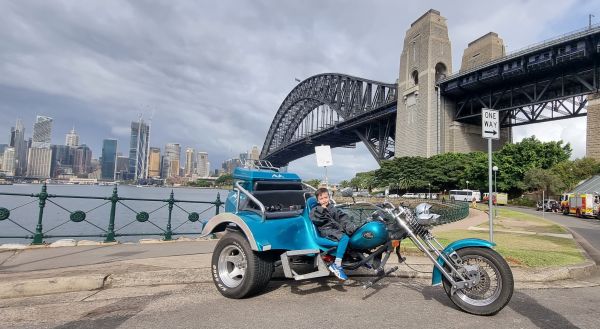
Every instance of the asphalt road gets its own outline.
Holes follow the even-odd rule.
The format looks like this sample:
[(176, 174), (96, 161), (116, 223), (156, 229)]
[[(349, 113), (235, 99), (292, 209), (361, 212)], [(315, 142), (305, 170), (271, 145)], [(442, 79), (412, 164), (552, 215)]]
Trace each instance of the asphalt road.
[[(567, 227), (586, 241), (590, 246), (582, 245), (594, 260), (600, 265), (600, 220), (593, 218), (578, 218), (573, 215), (566, 216), (561, 213), (544, 212), (536, 211), (535, 209), (525, 208), (509, 207), (510, 209), (539, 216), (543, 215), (545, 219)], [(593, 247), (596, 250), (587, 250), (589, 246)]]
[(431, 287), (426, 282), (406, 279), (386, 279), (374, 289), (364, 291), (356, 280), (342, 284), (332, 278), (309, 281), (273, 281), (262, 295), (242, 300), (232, 300), (222, 297), (211, 283), (202, 284), (111, 289), (97, 292), (84, 292), (7, 300), (0, 300), (0, 328), (246, 328), (440, 328), (600, 328), (600, 319), (597, 315), (597, 309), (600, 302), (600, 287), (567, 289), (517, 290), (507, 307), (495, 316), (485, 317), (470, 315), (456, 309), (440, 287)]

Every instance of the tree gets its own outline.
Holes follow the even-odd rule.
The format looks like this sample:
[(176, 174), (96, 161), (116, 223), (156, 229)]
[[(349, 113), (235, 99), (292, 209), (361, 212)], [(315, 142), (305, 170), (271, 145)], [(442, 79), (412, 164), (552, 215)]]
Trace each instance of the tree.
[(226, 174), (219, 176), (215, 181), (215, 185), (218, 186), (222, 186), (233, 185), (233, 176), (230, 174)]
[(552, 172), (558, 176), (563, 181), (564, 185), (565, 191), (572, 191), (578, 183), (593, 176), (593, 175), (600, 174), (600, 163), (592, 158), (585, 157), (571, 161), (564, 161), (556, 165), (552, 168)]
[(321, 182), (319, 179), (313, 179), (311, 180), (305, 181), (303, 182), (317, 189), (320, 186)]
[(546, 169), (534, 168), (527, 171), (524, 178), (524, 183), (528, 190), (533, 191), (545, 191), (545, 195), (556, 195), (560, 193), (564, 187), (564, 185), (560, 178), (550, 170)]
[(342, 180), (339, 184), (340, 188), (344, 188), (349, 187), (351, 186), (349, 181), (345, 180)]

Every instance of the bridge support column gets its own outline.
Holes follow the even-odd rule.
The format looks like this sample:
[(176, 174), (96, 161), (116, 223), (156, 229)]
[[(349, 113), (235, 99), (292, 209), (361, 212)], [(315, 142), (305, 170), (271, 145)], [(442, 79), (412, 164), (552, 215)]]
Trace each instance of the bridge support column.
[(587, 96), (588, 101), (587, 110), (587, 122), (586, 145), (586, 156), (594, 159), (600, 161), (600, 93), (595, 93)]

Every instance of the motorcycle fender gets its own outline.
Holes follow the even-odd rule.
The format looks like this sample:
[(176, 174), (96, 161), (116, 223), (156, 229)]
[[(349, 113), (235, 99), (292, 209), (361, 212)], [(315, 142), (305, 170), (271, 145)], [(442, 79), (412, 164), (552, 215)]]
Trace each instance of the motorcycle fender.
[[(474, 247), (493, 248), (496, 244), (492, 242), (485, 240), (473, 238), (464, 239), (455, 241), (450, 244), (442, 251), (444, 255), (448, 255), (455, 251), (465, 248), (470, 247)], [(432, 286), (440, 285), (442, 282), (442, 278), (443, 276), (441, 272), (438, 268), (434, 266), (432, 276)], [(440, 257), (438, 257), (437, 261), (442, 267), (444, 264), (444, 260)]]

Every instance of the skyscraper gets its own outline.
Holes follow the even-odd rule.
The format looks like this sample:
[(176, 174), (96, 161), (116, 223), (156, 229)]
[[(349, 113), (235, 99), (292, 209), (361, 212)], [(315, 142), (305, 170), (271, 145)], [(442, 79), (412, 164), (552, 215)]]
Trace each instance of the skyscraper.
[[(165, 146), (165, 157), (168, 164), (165, 178), (175, 177), (179, 177), (180, 161), (181, 147), (179, 143), (167, 143)], [(163, 160), (163, 165), (164, 167), (165, 160)]]
[(12, 165), (14, 169), (14, 175), (18, 176), (22, 176), (26, 174), (27, 166), (27, 152), (28, 147), (24, 137), (25, 133), (25, 130), (22, 123), (20, 119), (17, 119), (15, 127), (12, 127), (11, 131), (10, 142), (9, 146), (14, 148), (14, 158), (15, 164)]
[(79, 175), (84, 175), (89, 173), (91, 169), (92, 151), (87, 145), (83, 144), (74, 149), (74, 157), (73, 170), (74, 174)]
[(134, 180), (145, 179), (148, 177), (148, 158), (149, 148), (150, 126), (144, 122), (141, 116), (138, 122), (131, 122), (131, 133), (129, 159), (129, 178)]
[(152, 178), (159, 177), (161, 176), (161, 171), (160, 173), (161, 165), (161, 159), (160, 148), (154, 147), (150, 147), (149, 161), (149, 165), (148, 176)]
[(195, 174), (197, 165), (197, 160), (195, 154), (196, 153), (194, 149), (188, 147), (186, 149), (185, 176), (187, 177), (191, 177), (193, 173), (194, 174)]
[(65, 141), (66, 146), (75, 147), (79, 146), (79, 135), (78, 135), (73, 127), (71, 131), (67, 134), (66, 135), (66, 143)]
[(52, 150), (50, 149), (51, 135), (53, 119), (49, 117), (37, 115), (35, 123), (34, 121), (32, 142), (28, 152), (27, 167), (27, 176), (39, 178), (50, 178), (51, 165), (52, 159)]
[(2, 160), (2, 170), (0, 170), (4, 175), (9, 176), (14, 176), (15, 174), (15, 163), (16, 165), (15, 156), (15, 148), (13, 147), (8, 147), (4, 149)]
[(114, 180), (115, 178), (116, 167), (117, 155), (117, 139), (104, 139), (103, 142), (102, 154), (101, 171), (101, 179), (108, 180)]
[(197, 155), (197, 175), (204, 178), (209, 177), (210, 169), (208, 159), (208, 154), (205, 152), (198, 152)]
[(73, 163), (74, 149), (68, 146), (64, 145), (51, 145), (52, 154), (51, 169), (50, 176), (55, 179), (61, 175), (71, 175), (73, 172), (72, 167)]
[(27, 176), (32, 177), (45, 179), (46, 178), (50, 178), (51, 163), (52, 155), (52, 150), (48, 147), (33, 147), (29, 149), (27, 167)]
[(250, 153), (250, 159), (253, 160), (259, 160), (260, 153), (258, 147), (259, 146), (254, 145)]
[(38, 115), (34, 124), (33, 130), (32, 147), (37, 148), (49, 148), (51, 141), (51, 135), (52, 125), (53, 119), (49, 117), (43, 116)]

